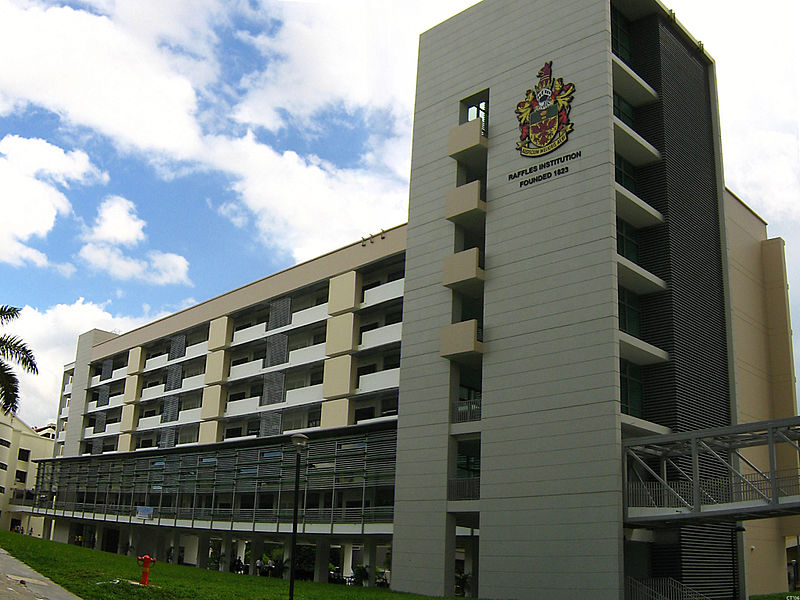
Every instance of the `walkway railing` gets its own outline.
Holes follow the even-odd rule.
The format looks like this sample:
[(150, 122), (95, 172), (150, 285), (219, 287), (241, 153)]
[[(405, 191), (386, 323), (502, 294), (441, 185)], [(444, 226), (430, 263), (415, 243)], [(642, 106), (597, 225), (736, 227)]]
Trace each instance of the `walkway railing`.
[(660, 578), (636, 579), (627, 576), (625, 584), (625, 600), (711, 600), (708, 597), (692, 589), (680, 582), (672, 578)]
[[(624, 504), (626, 521), (633, 524), (683, 520), (708, 521), (733, 521), (800, 513), (800, 417), (625, 440), (624, 453), (626, 479)], [(778, 455), (784, 460), (783, 467), (791, 463), (791, 468), (778, 468)]]

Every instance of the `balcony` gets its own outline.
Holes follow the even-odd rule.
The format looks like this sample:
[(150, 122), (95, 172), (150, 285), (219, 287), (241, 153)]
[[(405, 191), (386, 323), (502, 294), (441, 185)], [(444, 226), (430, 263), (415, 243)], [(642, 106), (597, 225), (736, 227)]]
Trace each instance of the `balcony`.
[(228, 382), (258, 375), (266, 372), (275, 370), (279, 367), (282, 368), (299, 366), (310, 363), (323, 361), (326, 357), (325, 352), (325, 343), (321, 343), (315, 345), (299, 348), (290, 352), (289, 351), (288, 362), (268, 367), (263, 367), (263, 359), (258, 359), (237, 365), (231, 366), (228, 378)]
[(462, 478), (452, 478), (448, 480), (448, 500), (458, 501), (459, 500), (478, 500), (480, 497), (480, 477), (464, 477)]
[(481, 182), (477, 180), (448, 191), (446, 199), (445, 215), (446, 219), (469, 230), (482, 230), (485, 222), (486, 212), (486, 202), (482, 199)]
[(325, 342), (290, 351), (288, 363), (290, 367), (321, 361), (325, 359)]
[(478, 361), (483, 353), (482, 331), (479, 333), (478, 321), (474, 319), (445, 326), (440, 329), (440, 356), (456, 361), (469, 363)]
[(61, 410), (59, 414), (59, 419), (64, 419), (68, 418), (69, 412), (69, 406), (64, 406)]
[(624, 62), (615, 55), (612, 55), (612, 65), (613, 87), (615, 91), (633, 106), (642, 106), (656, 101), (658, 98), (656, 91), (637, 74)]
[(127, 365), (119, 368), (112, 371), (111, 377), (102, 381), (100, 379), (100, 375), (96, 375), (90, 379), (90, 388), (101, 384), (105, 384), (122, 379), (127, 375)]
[(241, 399), (242, 400), (228, 401), (226, 406), (224, 416), (227, 417), (233, 417), (255, 413), (259, 411), (262, 407), (260, 405), (261, 396), (252, 396), (252, 397)]
[(140, 418), (138, 422), (137, 429), (139, 431), (156, 428), (161, 425), (161, 415), (155, 415), (153, 416)]
[(613, 117), (614, 129), (614, 136), (615, 152), (623, 157), (632, 164), (637, 167), (659, 161), (661, 156), (657, 149), (653, 146), (626, 124), (621, 121), (618, 117)]
[(399, 387), (399, 368), (396, 368), (363, 375), (359, 378), (355, 392), (357, 394), (361, 394), (396, 388)]
[(228, 381), (238, 380), (239, 379), (254, 376), (262, 372), (263, 368), (263, 360), (259, 358), (255, 360), (233, 366), (231, 366), (228, 378)]
[(118, 434), (120, 431), (121, 422), (116, 422), (114, 423), (107, 423), (103, 431), (95, 432), (93, 427), (88, 427), (84, 429), (84, 437), (85, 439), (102, 436), (113, 435)]
[(660, 292), (667, 289), (667, 285), (665, 281), (624, 257), (617, 254), (617, 268), (618, 284), (634, 292), (639, 295), (643, 295)]
[[(328, 305), (327, 302), (322, 304), (298, 311), (292, 314), (291, 322), (288, 327), (293, 328), (311, 324), (327, 319), (328, 315)], [(271, 333), (278, 330), (272, 330)]]
[(86, 412), (88, 413), (100, 410), (105, 410), (116, 407), (122, 406), (124, 398), (124, 394), (117, 394), (109, 397), (109, 401), (107, 405), (101, 406), (98, 407), (96, 401), (89, 402), (87, 405)]
[(144, 388), (142, 391), (142, 401), (147, 400), (152, 400), (153, 398), (157, 398), (164, 395), (164, 383), (159, 383), (159, 384)]
[(364, 308), (377, 305), (384, 302), (402, 297), (404, 292), (404, 279), (398, 279), (364, 291), (364, 299), (359, 308)]
[(400, 341), (402, 333), (402, 323), (395, 323), (367, 331), (363, 333), (361, 342), (358, 349), (363, 350), (374, 348)]
[(662, 214), (625, 187), (615, 182), (616, 208), (617, 216), (623, 219), (632, 225), (637, 228), (642, 228), (660, 224), (664, 222), (664, 218)]
[(63, 429), (62, 431), (58, 432), (56, 439), (56, 441), (62, 443), (65, 441), (66, 433)]
[(442, 281), (445, 286), (470, 297), (478, 297), (482, 294), (485, 278), (485, 271), (482, 267), (481, 253), (479, 248), (471, 248), (446, 257), (444, 261)]
[(244, 343), (265, 337), (267, 324), (265, 321), (239, 330), (234, 332), (232, 338), (232, 345)]
[(321, 402), (323, 399), (323, 384), (318, 384), (294, 389), (286, 391), (286, 404), (304, 404), (314, 402)]
[(196, 423), (201, 421), (201, 407), (197, 407), (197, 408), (182, 410), (179, 413), (177, 422), (172, 422), (180, 425), (188, 424), (192, 423)]
[(627, 360), (638, 365), (647, 365), (669, 361), (669, 354), (653, 345), (622, 331), (618, 332), (620, 347), (620, 358)]
[(68, 383), (66, 384), (65, 385), (62, 394), (65, 395), (71, 394), (72, 387), (72, 383)]
[(292, 313), (291, 321), (289, 325), (268, 330), (266, 322), (256, 324), (234, 332), (232, 339), (231, 345), (236, 345), (259, 339), (277, 333), (284, 332), (289, 330), (325, 320), (328, 316), (328, 304), (325, 303), (308, 308)]
[(474, 399), (463, 400), (459, 399), (458, 401), (452, 403), (451, 408), (451, 423), (461, 423), (481, 420), (481, 398), (472, 398)]
[(484, 170), (488, 149), (488, 140), (482, 133), (482, 119), (475, 119), (451, 129), (448, 140), (448, 155), (463, 164), (475, 169)]

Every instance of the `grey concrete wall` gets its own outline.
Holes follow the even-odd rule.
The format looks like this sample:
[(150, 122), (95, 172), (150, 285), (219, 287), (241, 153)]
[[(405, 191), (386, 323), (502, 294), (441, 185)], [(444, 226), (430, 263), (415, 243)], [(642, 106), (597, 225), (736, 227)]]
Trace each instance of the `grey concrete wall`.
[[(490, 598), (620, 598), (622, 575), (621, 473), (620, 452), (613, 167), (612, 91), (608, 2), (569, 0), (562, 3), (487, 0), (425, 33), (421, 38), (414, 133), (401, 369), (393, 569), (393, 588), (439, 595), (447, 590), (445, 556), (449, 362), (439, 357), (439, 327), (451, 321), (451, 293), (441, 285), (442, 260), (453, 251), (453, 225), (443, 218), (445, 193), (456, 184), (456, 163), (447, 156), (447, 134), (458, 122), (459, 101), (489, 87), (489, 133), (484, 316), (483, 403), (480, 520), (480, 596)], [(538, 82), (537, 71), (552, 59), (554, 76), (577, 86), (570, 116), (575, 128), (565, 145), (543, 158), (524, 158), (516, 149), (519, 131), (514, 108)], [(579, 150), (582, 158), (565, 163), (570, 172), (522, 189), (508, 174)]]

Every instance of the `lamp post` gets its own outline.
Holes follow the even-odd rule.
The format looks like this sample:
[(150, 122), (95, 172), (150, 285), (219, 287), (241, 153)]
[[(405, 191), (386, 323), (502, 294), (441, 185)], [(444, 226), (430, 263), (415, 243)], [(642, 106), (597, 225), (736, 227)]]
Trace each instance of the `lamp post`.
[(300, 473), (301, 459), (301, 450), (306, 446), (308, 439), (306, 435), (299, 433), (291, 435), (290, 439), (295, 447), (296, 459), (294, 495), (293, 519), (291, 543), (289, 593), (289, 600), (294, 600), (294, 588), (296, 555), (296, 540), (298, 520), (299, 494)]

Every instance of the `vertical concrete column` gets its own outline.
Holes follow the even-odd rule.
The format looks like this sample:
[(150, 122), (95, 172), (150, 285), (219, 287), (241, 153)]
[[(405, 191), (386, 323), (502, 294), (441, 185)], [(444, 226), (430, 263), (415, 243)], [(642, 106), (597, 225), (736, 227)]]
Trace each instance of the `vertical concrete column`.
[(465, 557), (464, 572), (469, 575), (467, 582), (468, 587), (465, 591), (466, 597), (478, 598), (479, 568), (479, 537), (475, 536), (470, 536), (465, 543)]
[(342, 549), (343, 559), (342, 572), (343, 576), (348, 577), (353, 576), (353, 567), (352, 563), (353, 559), (353, 543), (342, 543)]
[(259, 575), (256, 568), (256, 562), (260, 557), (263, 563), (264, 543), (263, 538), (255, 538), (251, 543), (250, 568), (250, 574)]
[(229, 572), (231, 559), (233, 558), (232, 541), (230, 534), (223, 534), (221, 537), (220, 556), (219, 565), (219, 570), (223, 572)]
[(210, 533), (206, 532), (198, 534), (197, 553), (195, 563), (199, 569), (207, 569), (208, 565), (208, 561), (210, 541)]
[(363, 555), (364, 564), (367, 568), (368, 576), (368, 587), (375, 587), (376, 573), (376, 555), (377, 545), (374, 539), (367, 538), (364, 544)]
[(283, 543), (283, 552), (284, 562), (285, 568), (282, 574), (283, 578), (288, 580), (290, 577), (290, 570), (289, 566), (290, 562), (293, 558), (291, 551), (291, 544), (287, 538)]
[(317, 543), (315, 549), (315, 559), (314, 582), (319, 583), (327, 583), (329, 570), (330, 542), (328, 539), (320, 539)]
[(98, 550), (102, 550), (102, 539), (105, 532), (105, 526), (97, 524), (95, 527), (94, 549)]
[(445, 526), (445, 537), (443, 550), (444, 566), (443, 580), (444, 586), (443, 596), (451, 596), (454, 594), (455, 578), (455, 559), (456, 525), (456, 519), (454, 514), (448, 513), (446, 517)]
[(180, 543), (181, 536), (179, 530), (175, 529), (172, 534), (171, 543), (172, 550), (172, 554), (170, 562), (173, 564), (178, 564)]
[(51, 533), (52, 529), (53, 519), (48, 517), (44, 517), (43, 523), (42, 538), (45, 540), (51, 540)]
[(156, 532), (155, 535), (156, 536), (155, 553), (157, 560), (163, 562), (167, 562), (169, 542), (167, 535), (164, 531), (161, 531), (160, 527), (155, 527)]
[(117, 553), (124, 555), (127, 553), (129, 540), (129, 533), (130, 527), (121, 526), (118, 539), (117, 549)]

